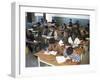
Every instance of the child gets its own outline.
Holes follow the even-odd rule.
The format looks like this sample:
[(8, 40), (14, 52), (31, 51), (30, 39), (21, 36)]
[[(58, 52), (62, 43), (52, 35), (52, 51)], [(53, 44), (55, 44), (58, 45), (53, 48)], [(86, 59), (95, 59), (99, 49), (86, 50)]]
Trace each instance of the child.
[(72, 33), (70, 37), (69, 35), (68, 42), (69, 43), (71, 44), (73, 48), (78, 47), (80, 43), (80, 41), (76, 34), (74, 33)]
[(64, 50), (64, 54), (63, 55), (67, 58), (68, 56), (71, 60), (72, 59), (73, 62), (80, 62), (81, 58), (80, 59), (80, 55), (78, 55), (72, 47), (68, 47), (68, 48)]

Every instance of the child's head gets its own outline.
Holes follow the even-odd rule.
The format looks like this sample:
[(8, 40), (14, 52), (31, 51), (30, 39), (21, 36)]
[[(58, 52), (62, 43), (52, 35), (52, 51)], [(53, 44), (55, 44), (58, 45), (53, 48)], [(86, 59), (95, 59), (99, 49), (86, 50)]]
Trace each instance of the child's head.
[(68, 47), (66, 50), (67, 55), (71, 55), (73, 52), (73, 48), (72, 47)]

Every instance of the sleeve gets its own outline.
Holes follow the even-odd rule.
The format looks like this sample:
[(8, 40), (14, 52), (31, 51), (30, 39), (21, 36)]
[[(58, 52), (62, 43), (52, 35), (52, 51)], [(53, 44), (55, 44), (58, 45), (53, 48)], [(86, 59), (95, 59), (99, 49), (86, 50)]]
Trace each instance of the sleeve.
[(57, 32), (55, 30), (54, 34), (54, 38), (57, 39), (58, 35), (57, 37)]
[(64, 57), (67, 57), (68, 56), (66, 52), (66, 51), (65, 49), (63, 53)]
[(72, 54), (70, 57), (76, 62), (80, 62), (81, 59), (79, 55), (77, 54)]
[(69, 43), (72, 44), (73, 44), (73, 40), (72, 42), (71, 37), (69, 37), (68, 40)]
[(76, 45), (80, 44), (81, 41), (77, 38), (75, 42), (75, 44), (78, 44)]

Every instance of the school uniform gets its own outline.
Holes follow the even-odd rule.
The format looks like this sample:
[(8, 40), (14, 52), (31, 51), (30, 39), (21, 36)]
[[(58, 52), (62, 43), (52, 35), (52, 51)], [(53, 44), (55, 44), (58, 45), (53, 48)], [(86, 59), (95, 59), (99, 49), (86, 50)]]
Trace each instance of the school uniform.
[(65, 57), (70, 57), (70, 59), (74, 60), (76, 62), (80, 62), (81, 58), (79, 54), (78, 56), (78, 54), (73, 52), (71, 55), (69, 55), (66, 53), (66, 49), (63, 54)]
[(74, 40), (74, 42), (70, 36), (68, 39), (68, 43), (70, 43), (74, 49), (74, 47), (78, 47), (78, 46), (80, 43), (81, 42), (77, 36)]

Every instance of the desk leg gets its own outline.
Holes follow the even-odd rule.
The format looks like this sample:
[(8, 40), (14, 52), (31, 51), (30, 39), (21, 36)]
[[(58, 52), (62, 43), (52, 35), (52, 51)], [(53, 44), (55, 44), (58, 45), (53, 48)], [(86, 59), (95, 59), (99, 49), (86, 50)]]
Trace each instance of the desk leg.
[(40, 67), (40, 58), (38, 56), (38, 67)]

